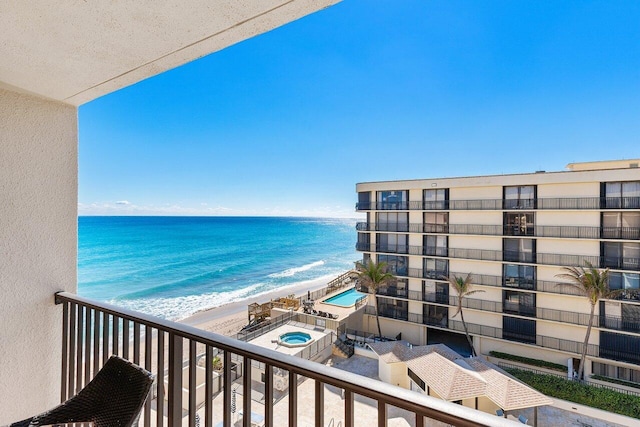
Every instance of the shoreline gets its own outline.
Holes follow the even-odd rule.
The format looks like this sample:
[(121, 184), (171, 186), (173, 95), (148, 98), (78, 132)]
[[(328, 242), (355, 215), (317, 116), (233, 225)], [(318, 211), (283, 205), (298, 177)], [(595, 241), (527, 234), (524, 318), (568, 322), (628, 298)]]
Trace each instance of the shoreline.
[(297, 296), (305, 295), (308, 290), (312, 292), (327, 286), (328, 282), (349, 270), (343, 272), (329, 278), (323, 277), (266, 292), (249, 298), (234, 302), (227, 303), (220, 306), (200, 311), (192, 315), (178, 321), (178, 322), (201, 329), (206, 331), (228, 336), (236, 334), (243, 327), (248, 324), (247, 305), (254, 303), (264, 303), (268, 301), (293, 294)]

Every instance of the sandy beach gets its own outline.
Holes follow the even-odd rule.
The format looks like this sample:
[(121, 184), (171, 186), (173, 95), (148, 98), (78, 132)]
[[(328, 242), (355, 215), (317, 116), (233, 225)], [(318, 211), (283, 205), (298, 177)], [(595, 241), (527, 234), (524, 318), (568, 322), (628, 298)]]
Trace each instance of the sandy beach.
[(206, 310), (197, 313), (180, 321), (182, 323), (208, 331), (228, 336), (236, 334), (243, 327), (248, 323), (247, 306), (253, 303), (264, 303), (268, 301), (293, 294), (300, 296), (306, 295), (307, 291), (314, 291), (327, 285), (328, 282), (338, 275), (327, 278), (325, 277), (311, 281), (302, 282), (298, 284), (258, 295), (254, 297), (216, 307)]

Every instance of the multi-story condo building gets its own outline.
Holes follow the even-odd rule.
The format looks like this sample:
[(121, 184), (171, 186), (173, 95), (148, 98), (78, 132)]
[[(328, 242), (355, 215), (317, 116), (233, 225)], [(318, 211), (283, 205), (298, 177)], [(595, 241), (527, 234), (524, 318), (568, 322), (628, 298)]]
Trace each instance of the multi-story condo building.
[[(379, 291), (379, 311), (384, 335), (402, 334), (402, 338), (417, 344), (444, 343), (463, 351), (466, 343), (460, 318), (456, 313), (457, 297), (444, 278), (453, 275), (465, 277), (470, 272), (473, 277), (473, 289), (481, 291), (464, 299), (464, 316), (477, 353), (498, 351), (566, 364), (572, 359), (577, 367), (589, 320), (590, 304), (584, 295), (561, 283), (567, 281), (558, 277), (564, 266), (585, 266), (587, 262), (601, 269), (610, 268), (610, 288), (625, 290), (615, 299), (601, 299), (596, 311), (587, 351), (586, 374), (596, 374), (640, 383), (640, 298), (640, 227), (640, 159), (569, 164), (566, 171), (470, 177), (359, 183), (357, 211), (366, 213), (366, 222), (357, 223), (357, 248), (363, 255), (363, 261), (387, 262), (389, 271), (397, 277), (397, 282)], [(374, 315), (373, 307), (367, 307), (366, 314)]]

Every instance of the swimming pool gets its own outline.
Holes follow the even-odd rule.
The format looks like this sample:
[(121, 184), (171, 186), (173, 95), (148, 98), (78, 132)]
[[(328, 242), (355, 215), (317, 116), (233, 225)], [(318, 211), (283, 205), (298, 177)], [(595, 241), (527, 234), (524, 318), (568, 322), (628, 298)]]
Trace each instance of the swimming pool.
[(359, 292), (354, 288), (348, 290), (322, 301), (324, 303), (338, 306), (343, 307), (350, 307), (354, 305), (357, 300), (366, 296), (367, 294)]

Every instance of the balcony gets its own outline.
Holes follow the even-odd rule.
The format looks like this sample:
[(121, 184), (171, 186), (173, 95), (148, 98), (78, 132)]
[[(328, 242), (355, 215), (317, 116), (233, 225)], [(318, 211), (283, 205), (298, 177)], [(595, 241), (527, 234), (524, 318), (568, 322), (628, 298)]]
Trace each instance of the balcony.
[[(558, 350), (576, 355), (580, 355), (584, 346), (583, 342), (567, 340), (560, 338), (537, 335), (532, 340), (532, 335), (524, 332), (514, 331), (509, 331), (505, 334), (503, 329), (485, 325), (482, 325), (466, 322), (470, 334), (489, 338), (506, 339), (519, 341), (539, 347)], [(435, 322), (431, 322), (427, 319), (425, 320), (423, 315), (409, 312), (406, 321), (417, 324), (426, 325), (440, 329), (464, 333), (464, 328), (461, 321), (449, 319), (446, 325)], [(640, 356), (637, 352), (619, 351), (615, 351), (606, 349), (607, 357), (613, 360), (627, 361), (630, 360), (640, 360)], [(605, 350), (594, 344), (588, 344), (587, 349), (587, 355), (595, 357), (600, 357)], [(371, 306), (367, 306), (365, 309), (365, 315), (374, 315), (376, 310)]]
[(389, 209), (406, 210), (494, 210), (598, 210), (613, 209), (617, 210), (640, 209), (640, 197), (583, 197), (579, 198), (548, 198), (526, 199), (506, 199), (453, 200), (443, 201), (416, 201), (402, 202), (396, 207), (391, 204), (379, 206), (372, 202), (356, 204), (356, 210)]
[(502, 303), (504, 313), (518, 315), (522, 316), (535, 317), (536, 315), (536, 307), (523, 304), (517, 302), (505, 301)]
[(600, 256), (601, 263), (601, 267), (614, 269), (621, 270), (629, 270), (636, 271), (640, 270), (640, 259), (636, 258), (617, 256)]
[[(536, 307), (509, 301), (500, 302), (467, 297), (463, 299), (462, 306), (466, 308), (488, 312), (510, 314), (529, 317), (534, 317), (540, 320), (552, 321), (583, 326), (588, 326), (590, 314), (570, 311)], [(625, 319), (618, 316), (600, 316), (596, 314), (593, 320), (593, 327), (615, 331), (622, 331), (640, 334), (640, 323), (636, 320)], [(441, 292), (431, 292), (409, 291), (404, 295), (383, 294), (387, 296), (395, 296), (414, 301), (425, 302), (457, 307), (457, 297)]]
[[(306, 411), (317, 427), (325, 426), (328, 400), (336, 389), (344, 396), (344, 426), (356, 426), (355, 408), (364, 398), (376, 408), (378, 426), (387, 426), (388, 410), (394, 407), (407, 411), (415, 425), (421, 427), (425, 425), (425, 417), (452, 425), (467, 426), (514, 425), (505, 420), (457, 405), (307, 360), (155, 317), (93, 301), (68, 293), (57, 293), (55, 300), (63, 309), (61, 399), (65, 400), (86, 385), (113, 352), (153, 371), (159, 379), (143, 409), (140, 426), (197, 426), (201, 417), (207, 427), (219, 422), (225, 427), (233, 425), (232, 415), (239, 408), (247, 415), (257, 410), (264, 419), (264, 426), (282, 425), (297, 426), (302, 413)], [(240, 407), (236, 408), (236, 390), (255, 390), (257, 379), (251, 379), (255, 367), (263, 371), (264, 402), (259, 404), (252, 399), (243, 399)], [(216, 353), (221, 354), (222, 371), (216, 374), (213, 362)], [(251, 426), (251, 417), (244, 417), (242, 426)], [(276, 396), (283, 385), (288, 389), (288, 394)], [(202, 384), (197, 377), (202, 369), (204, 380)], [(309, 381), (304, 395), (298, 392)], [(392, 315), (402, 315), (396, 309)], [(197, 360), (205, 361), (201, 368)], [(306, 395), (310, 388), (312, 397)]]
[(380, 210), (409, 210), (410, 202), (406, 201), (396, 201), (392, 202), (360, 202), (355, 205), (357, 211)]
[(400, 320), (408, 320), (408, 309), (395, 306), (396, 305), (380, 303), (378, 307), (378, 312), (379, 316), (384, 317)]
[(382, 224), (359, 222), (355, 225), (358, 231), (378, 231), (444, 234), (503, 236), (518, 236), (560, 238), (591, 239), (627, 240), (640, 240), (640, 227), (608, 227), (574, 226), (565, 225), (559, 226), (529, 226), (524, 230), (520, 227), (496, 225), (468, 224), (427, 224), (417, 223), (405, 224)]

